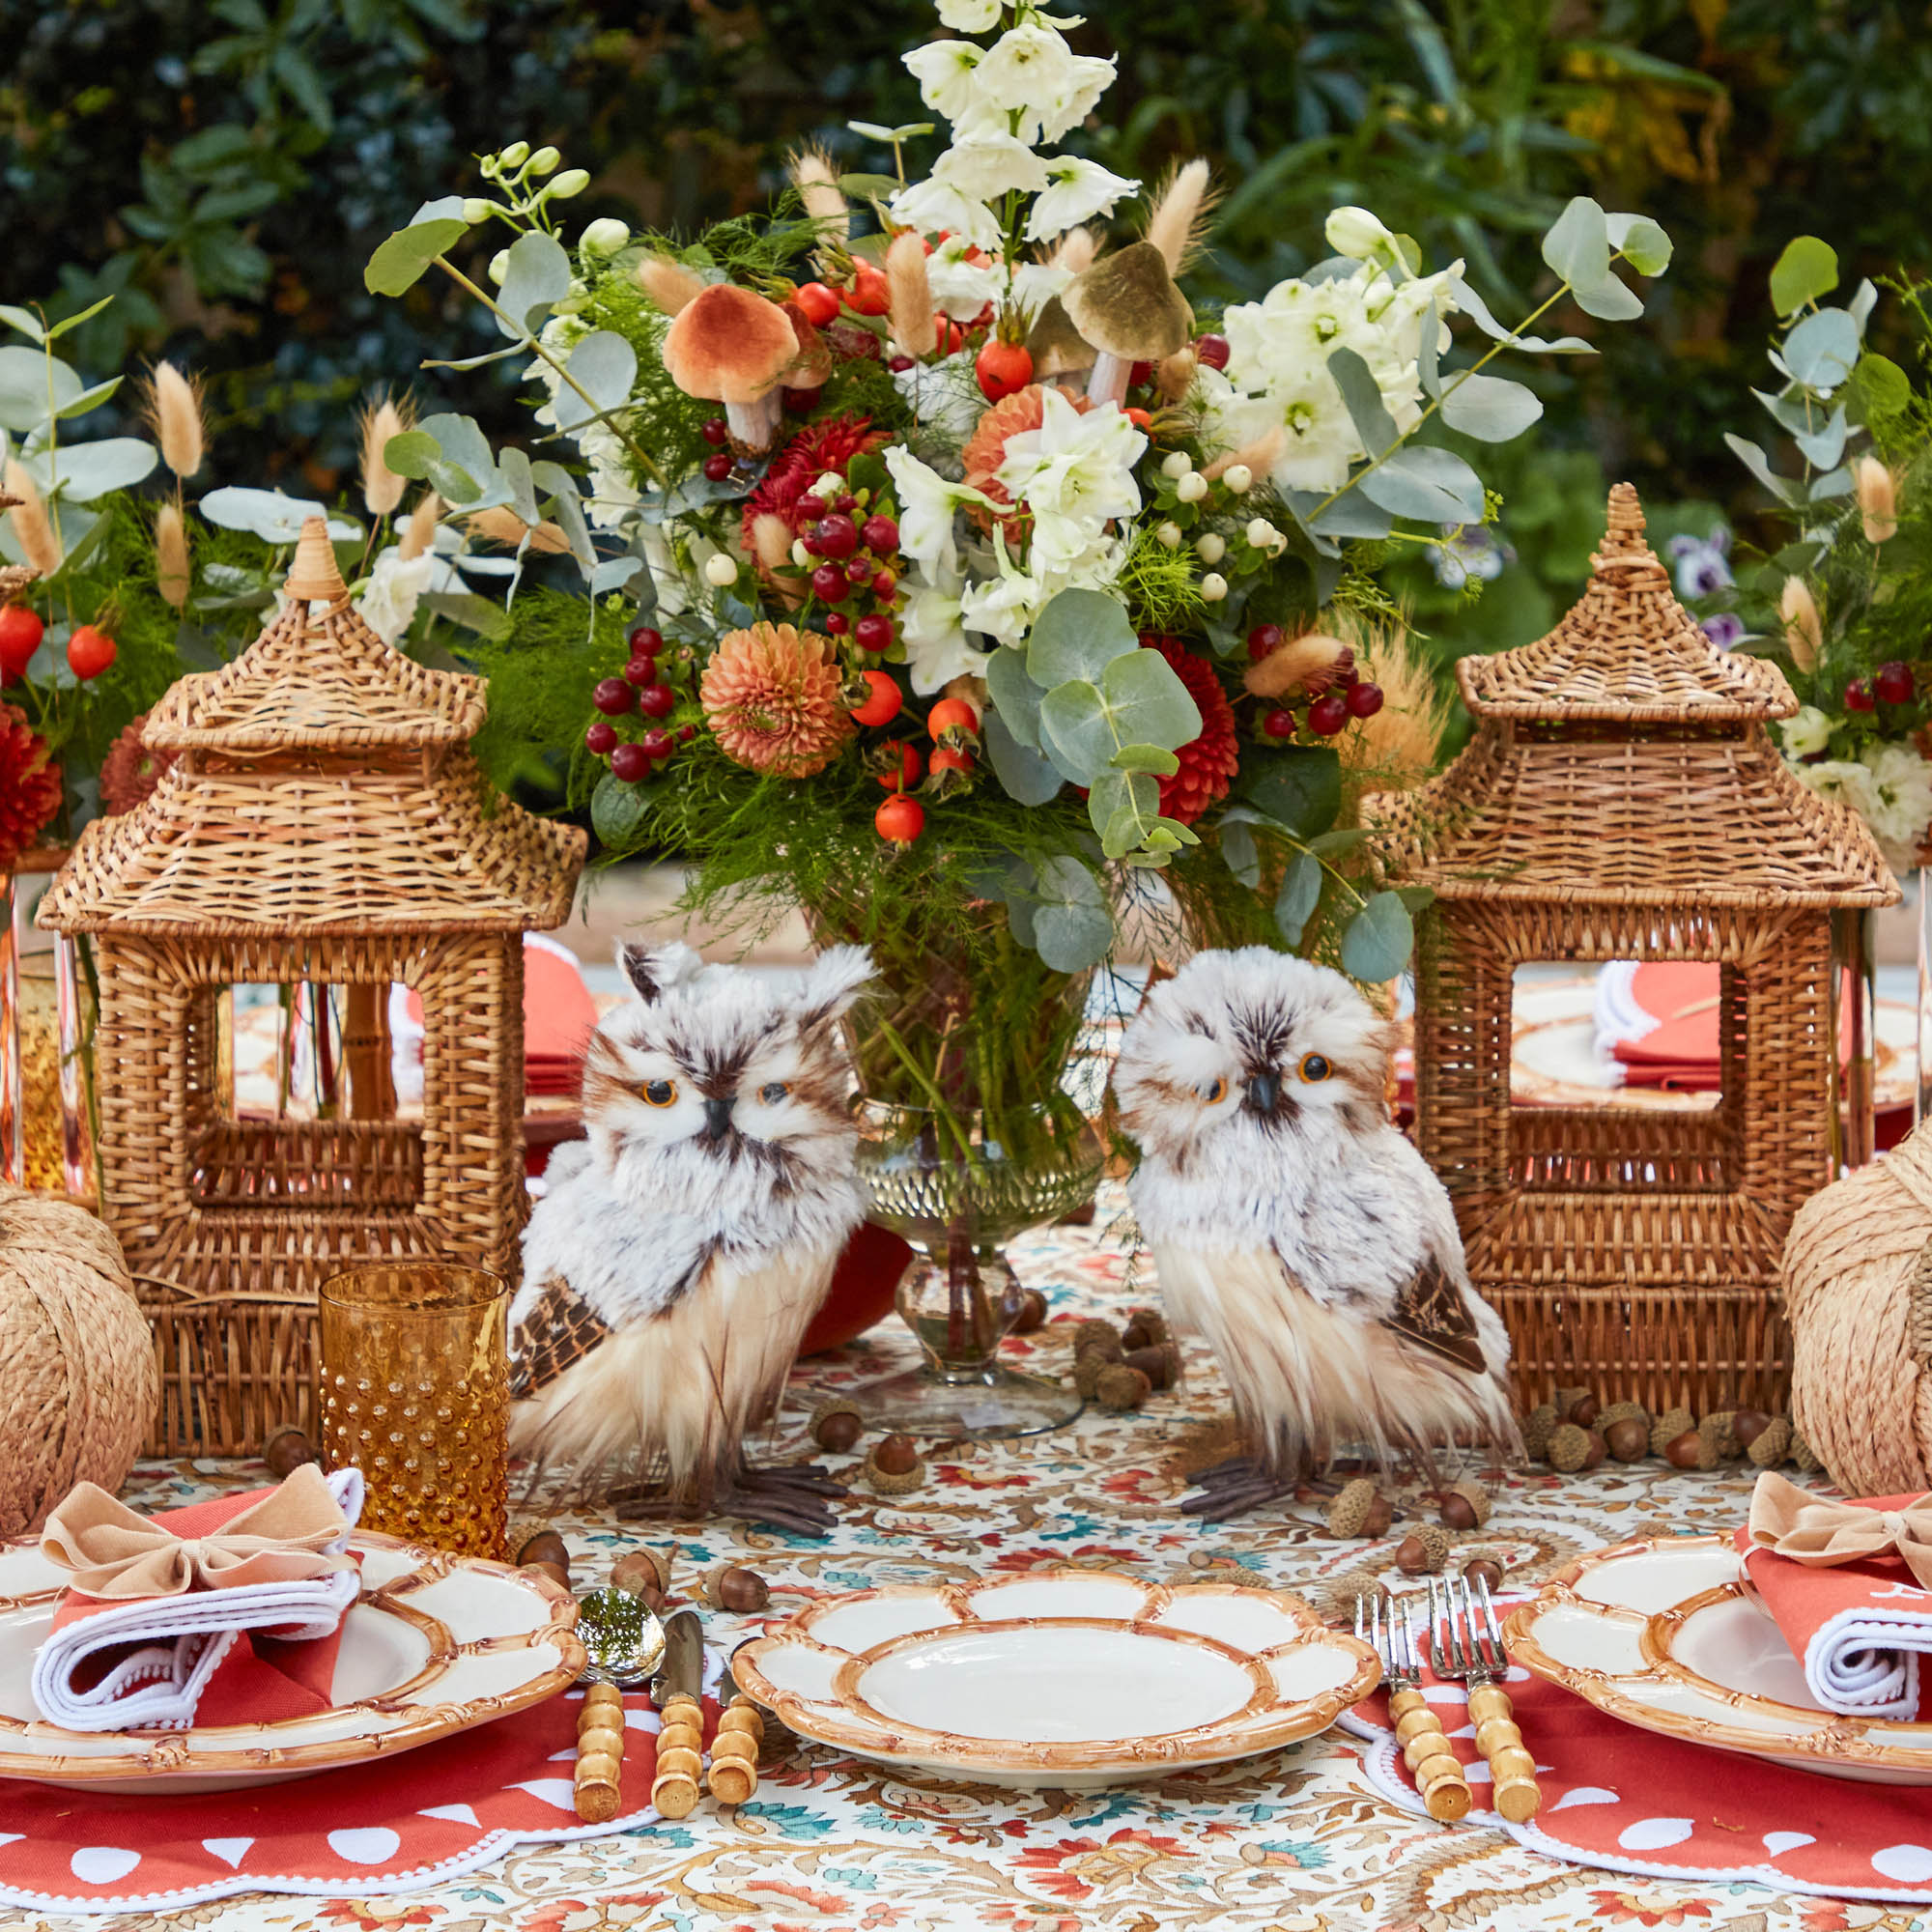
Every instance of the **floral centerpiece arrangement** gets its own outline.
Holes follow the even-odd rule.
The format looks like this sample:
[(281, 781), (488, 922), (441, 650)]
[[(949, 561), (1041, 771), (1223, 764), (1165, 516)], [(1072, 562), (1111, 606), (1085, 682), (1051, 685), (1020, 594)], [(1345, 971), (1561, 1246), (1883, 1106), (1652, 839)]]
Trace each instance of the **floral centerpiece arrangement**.
[[(1777, 385), (1755, 392), (1789, 449), (1780, 454), (1734, 434), (1725, 440), (1773, 497), (1785, 542), (1733, 583), (1729, 562), (1709, 548), (1690, 547), (1683, 565), (1702, 572), (1706, 627), (1722, 641), (1778, 657), (1804, 705), (1781, 728), (1784, 753), (1804, 784), (1844, 802), (1865, 819), (1896, 870), (1917, 866), (1932, 836), (1932, 763), (1927, 757), (1932, 700), (1932, 389), (1865, 341), (1880, 292), (1864, 280), (1842, 305), (1830, 300), (1841, 282), (1835, 252), (1816, 237), (1790, 242), (1773, 272), (1771, 289), (1783, 324), (1770, 355)], [(1924, 363), (1932, 355), (1932, 319), (1923, 283), (1892, 285)]]

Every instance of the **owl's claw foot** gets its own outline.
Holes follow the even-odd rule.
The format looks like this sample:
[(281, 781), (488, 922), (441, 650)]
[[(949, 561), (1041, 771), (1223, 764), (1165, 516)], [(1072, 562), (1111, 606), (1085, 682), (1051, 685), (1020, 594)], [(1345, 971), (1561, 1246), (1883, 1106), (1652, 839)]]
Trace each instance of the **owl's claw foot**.
[(719, 1478), (697, 1498), (671, 1494), (664, 1489), (639, 1490), (614, 1499), (616, 1516), (622, 1520), (677, 1520), (698, 1516), (726, 1516), (813, 1538), (826, 1536), (835, 1523), (831, 1503), (849, 1494), (847, 1488), (819, 1464), (744, 1466), (731, 1476)]
[(1236, 1456), (1197, 1473), (1193, 1479), (1195, 1488), (1180, 1503), (1181, 1513), (1213, 1520), (1225, 1520), (1282, 1497), (1293, 1497), (1297, 1488), (1295, 1477), (1280, 1475), (1246, 1456)]

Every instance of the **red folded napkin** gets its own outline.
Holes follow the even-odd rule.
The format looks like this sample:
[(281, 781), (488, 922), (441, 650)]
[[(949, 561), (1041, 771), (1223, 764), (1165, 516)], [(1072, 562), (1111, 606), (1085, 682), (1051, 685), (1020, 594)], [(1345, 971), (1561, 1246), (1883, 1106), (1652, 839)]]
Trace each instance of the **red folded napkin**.
[[(1612, 1048), (1613, 1057), (1627, 1068), (1625, 1085), (1678, 1091), (1714, 1091), (1719, 1084), (1719, 970), (1716, 964), (1690, 962), (1650, 962), (1640, 965), (1632, 979), (1630, 997), (1642, 1011), (1655, 1015), (1659, 1023), (1640, 1037), (1617, 1041)], [(1851, 1050), (1849, 1002), (1841, 1004), (1840, 1055), (1845, 1059)]]

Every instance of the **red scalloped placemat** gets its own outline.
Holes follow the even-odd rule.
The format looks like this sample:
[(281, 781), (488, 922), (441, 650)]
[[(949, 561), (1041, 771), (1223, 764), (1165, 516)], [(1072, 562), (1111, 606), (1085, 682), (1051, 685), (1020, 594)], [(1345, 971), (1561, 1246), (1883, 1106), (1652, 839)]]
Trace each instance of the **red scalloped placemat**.
[[(625, 1697), (627, 1731), (619, 1814), (608, 1823), (587, 1826), (575, 1815), (572, 1783), (581, 1691), (574, 1690), (523, 1712), (389, 1758), (238, 1791), (156, 1796), (59, 1788), (14, 1778), (0, 1778), (0, 1903), (50, 1911), (91, 1913), (161, 1910), (248, 1890), (349, 1896), (411, 1891), (490, 1863), (518, 1844), (600, 1836), (631, 1829), (656, 1816), (649, 1803), (659, 1718), (644, 1692)], [(706, 1737), (717, 1721), (717, 1705), (706, 1699)]]

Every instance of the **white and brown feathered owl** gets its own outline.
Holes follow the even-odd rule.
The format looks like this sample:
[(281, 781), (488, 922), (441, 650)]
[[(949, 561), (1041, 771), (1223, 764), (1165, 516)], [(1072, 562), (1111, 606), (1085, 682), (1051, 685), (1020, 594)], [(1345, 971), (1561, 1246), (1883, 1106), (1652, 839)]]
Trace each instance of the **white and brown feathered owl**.
[(1188, 1509), (1222, 1516), (1290, 1491), (1300, 1470), (1328, 1464), (1343, 1446), (1359, 1444), (1383, 1468), (1410, 1461), (1429, 1468), (1442, 1447), (1487, 1441), (1508, 1454), (1520, 1448), (1505, 1383), (1509, 1345), (1499, 1318), (1473, 1291), (1446, 1189), (1389, 1119), (1384, 1097), (1391, 1031), (1341, 973), (1260, 947), (1202, 953), (1151, 992), (1124, 1036), (1114, 1078), (1122, 1122), (1144, 1153), (1129, 1193), (1175, 1321), (1206, 1335), (1228, 1378), (1252, 1454), (1208, 1473)]
[(650, 1492), (626, 1514), (717, 1511), (804, 1529), (822, 1528), (836, 1486), (811, 1469), (751, 1469), (741, 1445), (773, 1406), (867, 1199), (855, 1176), (849, 1061), (837, 1025), (873, 971), (863, 948), (832, 948), (802, 973), (775, 975), (703, 963), (687, 946), (618, 948), (618, 960), (637, 996), (605, 1017), (588, 1044), (582, 1083), (586, 1142), (559, 1150), (523, 1239), (523, 1285), (512, 1306), (512, 1449), (543, 1465), (573, 1464), (580, 1484), (594, 1494), (629, 1473), (651, 1479)]

